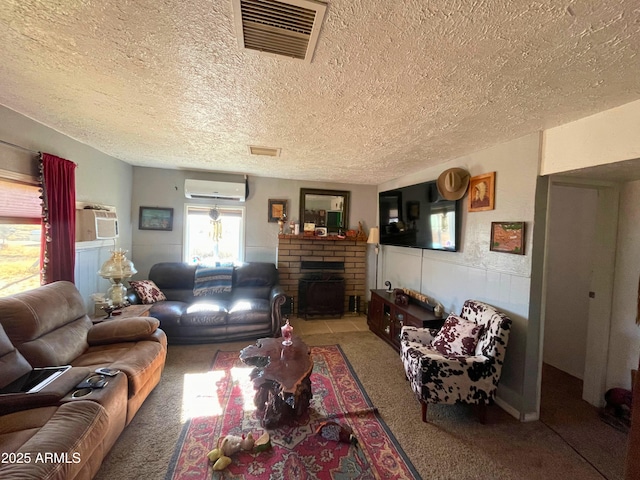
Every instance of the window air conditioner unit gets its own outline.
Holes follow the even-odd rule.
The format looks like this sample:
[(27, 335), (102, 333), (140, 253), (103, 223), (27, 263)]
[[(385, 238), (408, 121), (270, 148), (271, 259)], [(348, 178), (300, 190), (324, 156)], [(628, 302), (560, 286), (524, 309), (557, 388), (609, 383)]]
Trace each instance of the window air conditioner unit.
[(113, 211), (90, 209), (77, 210), (76, 223), (76, 241), (88, 241), (104, 239), (111, 239), (119, 237), (117, 213)]
[(246, 184), (244, 180), (234, 181), (213, 181), (190, 179), (185, 179), (185, 194), (186, 198), (209, 198), (233, 200), (237, 201), (244, 202), (246, 197)]

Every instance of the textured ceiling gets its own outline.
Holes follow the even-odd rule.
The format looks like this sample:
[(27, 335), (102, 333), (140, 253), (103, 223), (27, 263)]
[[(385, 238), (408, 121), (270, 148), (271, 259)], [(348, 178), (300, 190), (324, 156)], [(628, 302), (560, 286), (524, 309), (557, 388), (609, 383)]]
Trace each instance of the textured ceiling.
[[(637, 0), (578, 1), (456, 0), (330, 0), (312, 63), (240, 50), (235, 36), (232, 0), (1, 0), (0, 11), (0, 103), (110, 155), (134, 165), (224, 171), (283, 178), (375, 184), (529, 133), (561, 124), (640, 98), (640, 5)], [(282, 148), (281, 158), (249, 156), (247, 144)]]

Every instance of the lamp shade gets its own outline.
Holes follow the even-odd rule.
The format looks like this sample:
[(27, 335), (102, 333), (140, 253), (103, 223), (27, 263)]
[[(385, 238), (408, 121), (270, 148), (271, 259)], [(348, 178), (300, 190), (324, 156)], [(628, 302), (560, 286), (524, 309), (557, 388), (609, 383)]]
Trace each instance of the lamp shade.
[(380, 239), (379, 234), (379, 228), (377, 227), (372, 227), (370, 230), (369, 237), (368, 235), (367, 243), (372, 244), (378, 244)]
[(128, 278), (136, 274), (137, 272), (132, 262), (126, 258), (127, 251), (118, 249), (111, 251), (112, 255), (102, 266), (98, 273), (102, 277), (106, 279), (121, 279)]

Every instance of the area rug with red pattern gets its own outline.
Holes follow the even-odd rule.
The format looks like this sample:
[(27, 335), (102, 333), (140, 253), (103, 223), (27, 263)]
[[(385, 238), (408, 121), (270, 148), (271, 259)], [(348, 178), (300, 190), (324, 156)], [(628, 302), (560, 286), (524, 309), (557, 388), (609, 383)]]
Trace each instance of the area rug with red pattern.
[[(245, 365), (239, 360), (239, 352), (217, 352), (210, 372), (185, 380), (185, 401), (192, 404), (184, 407), (191, 418), (186, 421), (167, 472), (166, 480), (233, 479), (238, 480), (295, 479), (420, 479), (419, 475), (374, 407), (339, 345), (311, 347), (314, 366), (311, 378), (313, 396), (308, 414), (303, 416), (296, 424), (268, 431), (273, 447), (269, 450), (258, 453), (241, 451), (232, 456), (232, 464), (223, 471), (214, 471), (206, 456), (209, 451), (216, 447), (220, 438), (226, 435), (246, 435), (250, 432), (256, 439), (265, 432), (256, 416), (253, 401), (254, 391), (249, 375), (252, 368)], [(329, 420), (351, 427), (358, 440), (357, 444), (341, 443), (325, 439), (316, 433), (318, 426)]]

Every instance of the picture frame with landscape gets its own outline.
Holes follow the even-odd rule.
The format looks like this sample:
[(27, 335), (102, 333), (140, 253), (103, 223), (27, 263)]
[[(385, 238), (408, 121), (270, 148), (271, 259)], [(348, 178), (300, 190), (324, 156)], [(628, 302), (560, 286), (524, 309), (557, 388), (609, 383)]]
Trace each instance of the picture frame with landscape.
[(139, 230), (172, 231), (173, 225), (173, 208), (149, 207), (141, 206), (139, 210)]
[(525, 255), (525, 245), (524, 241), (525, 235), (525, 222), (519, 221), (514, 222), (491, 222), (491, 232), (490, 251), (516, 254), (521, 255)]

